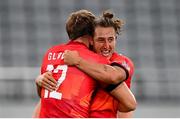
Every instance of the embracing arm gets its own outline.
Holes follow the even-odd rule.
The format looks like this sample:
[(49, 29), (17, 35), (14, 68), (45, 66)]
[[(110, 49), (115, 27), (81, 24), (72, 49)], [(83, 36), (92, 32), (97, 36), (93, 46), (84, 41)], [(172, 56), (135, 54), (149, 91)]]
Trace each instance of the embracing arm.
[(130, 90), (124, 82), (121, 82), (125, 80), (127, 75), (125, 71), (122, 67), (117, 66), (113, 66), (102, 64), (97, 63), (89, 62), (84, 59), (80, 57), (77, 51), (66, 51), (64, 55), (64, 62), (69, 65), (73, 65), (75, 66), (95, 79), (101, 82), (106, 83), (106, 91), (107, 89), (109, 93), (119, 101), (119, 111), (124, 112), (135, 110), (136, 106), (136, 100), (134, 96)]
[(52, 73), (53, 72), (46, 72), (42, 74), (37, 77), (35, 81), (36, 82), (37, 92), (39, 96), (40, 98), (41, 96), (41, 89), (42, 87), (50, 91), (52, 91), (56, 89), (57, 81), (53, 78)]
[(75, 66), (92, 77), (93, 78), (101, 82), (108, 84), (116, 84), (125, 80), (126, 78), (126, 73), (123, 68), (119, 67), (116, 67), (116, 68), (109, 65), (103, 64), (92, 62), (90, 62), (80, 57), (78, 52), (76, 51), (72, 51), (66, 50), (64, 54), (64, 62), (69, 65), (73, 65)]
[(118, 110), (121, 112), (127, 112), (132, 111), (136, 109), (136, 104), (137, 106), (136, 100), (133, 94), (129, 88), (127, 86), (125, 82), (123, 82), (110, 92), (111, 96), (112, 95), (117, 99), (118, 99), (119, 104), (118, 106)]
[(36, 106), (32, 115), (32, 118), (38, 118), (40, 113), (41, 104), (41, 100), (39, 100), (38, 104)]
[[(37, 90), (38, 96), (41, 97), (41, 89), (42, 87), (50, 91), (52, 91), (56, 89), (57, 82), (56, 81), (53, 77), (51, 72), (46, 72), (40, 75), (35, 79)], [(40, 113), (41, 104), (41, 100), (39, 100), (39, 101), (35, 108), (33, 113), (32, 118), (38, 118)]]
[(126, 112), (122, 112), (118, 111), (117, 116), (119, 118), (133, 118), (133, 115), (134, 111)]

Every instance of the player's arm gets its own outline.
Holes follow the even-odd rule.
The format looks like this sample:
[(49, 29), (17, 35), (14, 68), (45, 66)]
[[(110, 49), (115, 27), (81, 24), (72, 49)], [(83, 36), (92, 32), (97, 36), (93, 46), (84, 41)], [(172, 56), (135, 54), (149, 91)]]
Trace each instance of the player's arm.
[(136, 100), (133, 94), (129, 88), (127, 86), (125, 82), (124, 82), (120, 84), (115, 88), (110, 90), (108, 90), (112, 96), (116, 98), (116, 100), (117, 98), (119, 103), (118, 106), (118, 110), (121, 112), (127, 112), (132, 111), (136, 109), (136, 104), (137, 106)]
[[(56, 89), (57, 82), (53, 77), (51, 72), (46, 72), (42, 74), (37, 77), (35, 81), (36, 82), (37, 92), (39, 96), (40, 98), (41, 96), (41, 91), (42, 87), (50, 91), (52, 91)], [(38, 118), (40, 113), (41, 103), (40, 99), (34, 110), (32, 117), (34, 118)]]
[(109, 84), (116, 84), (125, 80), (127, 75), (126, 74), (125, 70), (121, 67), (116, 67), (116, 68), (109, 65), (103, 64), (92, 62), (90, 62), (80, 57), (78, 52), (76, 51), (72, 51), (66, 50), (64, 54), (64, 62), (68, 65), (73, 65), (75, 66), (92, 77), (93, 78), (101, 82), (103, 82)]
[(51, 72), (47, 72), (43, 73), (43, 74), (38, 76), (35, 81), (36, 82), (37, 92), (39, 96), (40, 98), (41, 96), (41, 89), (42, 87), (50, 91), (52, 91), (56, 89), (57, 82), (53, 77)]
[(41, 101), (39, 100), (38, 104), (36, 106), (32, 115), (32, 118), (39, 118), (40, 111), (41, 105)]
[(133, 118), (133, 112), (135, 111), (126, 112), (122, 112), (118, 111), (117, 116), (119, 118)]
[(53, 77), (52, 74), (52, 72), (48, 72), (47, 69), (46, 65), (44, 67), (44, 64), (46, 64), (48, 57), (50, 51), (51, 53), (51, 50), (53, 50), (53, 48), (50, 48), (45, 54), (42, 61), (41, 68), (41, 75), (37, 76), (37, 78), (35, 80), (36, 85), (37, 89), (37, 94), (38, 92), (39, 97), (41, 97), (41, 91), (42, 87), (50, 91), (51, 91), (55, 90), (57, 82)]
[(89, 62), (84, 59), (80, 57), (77, 51), (66, 51), (64, 55), (64, 62), (68, 64), (69, 65), (73, 65), (77, 67), (95, 79), (101, 82), (103, 82), (107, 84), (105, 89), (114, 97), (118, 100), (120, 104), (119, 107), (119, 111), (124, 112), (135, 110), (136, 106), (136, 100), (134, 96), (130, 90), (124, 82), (122, 83), (126, 78), (127, 74), (125, 70), (121, 67), (118, 66), (118, 64), (113, 64), (113, 66), (95, 63)]

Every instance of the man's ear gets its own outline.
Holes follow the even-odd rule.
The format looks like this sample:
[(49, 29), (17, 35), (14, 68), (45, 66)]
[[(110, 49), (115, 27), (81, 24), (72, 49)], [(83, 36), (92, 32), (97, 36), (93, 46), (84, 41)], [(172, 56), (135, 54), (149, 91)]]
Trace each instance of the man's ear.
[(93, 39), (92, 37), (89, 41), (90, 45), (93, 45)]
[(90, 39), (89, 42), (89, 49), (92, 50), (93, 50), (93, 46), (94, 42), (93, 44), (93, 39)]

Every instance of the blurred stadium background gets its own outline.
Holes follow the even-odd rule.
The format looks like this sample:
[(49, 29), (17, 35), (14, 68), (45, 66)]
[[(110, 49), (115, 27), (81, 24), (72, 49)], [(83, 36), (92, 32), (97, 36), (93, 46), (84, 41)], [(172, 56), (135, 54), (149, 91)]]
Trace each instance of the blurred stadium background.
[(180, 37), (180, 0), (0, 0), (0, 118), (11, 117), (22, 117), (26, 118), (31, 117), (34, 107), (38, 100), (38, 97), (36, 93), (36, 87), (34, 81), (35, 77), (40, 73), (40, 68), (42, 57), (46, 50), (53, 45), (66, 42), (68, 38), (65, 29), (65, 23), (66, 19), (71, 12), (81, 9), (86, 9), (91, 11), (97, 15), (101, 14), (103, 10), (111, 9), (115, 13), (117, 17), (124, 19), (126, 22), (123, 34), (118, 38), (117, 51), (130, 57), (134, 61), (136, 69), (132, 84), (132, 90), (136, 97), (138, 102), (138, 106), (135, 112), (134, 117), (138, 118), (157, 117), (180, 117)]

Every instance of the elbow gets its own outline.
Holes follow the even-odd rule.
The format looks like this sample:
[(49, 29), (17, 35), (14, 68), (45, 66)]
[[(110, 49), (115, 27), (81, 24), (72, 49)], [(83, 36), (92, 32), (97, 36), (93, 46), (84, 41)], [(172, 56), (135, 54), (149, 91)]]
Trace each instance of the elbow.
[(112, 84), (115, 85), (119, 83), (120, 81), (116, 76), (110, 75), (104, 75), (104, 79), (105, 77), (108, 82), (108, 84)]
[(127, 105), (128, 109), (128, 111), (134, 111), (135, 110), (137, 106), (137, 102), (134, 96), (133, 95), (133, 100), (129, 101)]
[(128, 106), (129, 110), (130, 111), (134, 111), (136, 109), (137, 103), (135, 99), (134, 101), (130, 102)]
[(116, 75), (112, 75), (108, 77), (110, 78), (108, 79), (112, 79), (110, 80), (111, 82), (111, 84), (115, 84), (115, 85), (125, 80), (126, 79), (122, 76)]
[(111, 77), (113, 84), (117, 84), (126, 80), (128, 76), (127, 75), (127, 74), (124, 69), (121, 69), (117, 70), (113, 72), (111, 72)]
[(135, 99), (132, 101), (126, 102), (126, 103), (123, 107), (120, 103), (121, 106), (119, 106), (119, 111), (122, 112), (127, 112), (134, 111), (136, 109), (137, 105), (137, 103)]
[(113, 72), (115, 73), (111, 73), (109, 76), (109, 79), (111, 79), (112, 84), (117, 84), (126, 80), (126, 74), (125, 73)]
[(114, 84), (115, 85), (125, 80), (126, 77), (125, 76), (120, 74), (121, 73), (104, 73), (101, 78), (102, 79), (106, 80), (108, 84)]
[(135, 99), (134, 101), (130, 102), (129, 101), (128, 108), (128, 113), (130, 111), (134, 111), (136, 109), (137, 103)]
[(104, 82), (108, 84), (114, 84), (114, 85), (119, 83), (119, 79), (117, 79), (117, 76), (113, 76), (113, 74), (104, 73), (101, 77), (101, 80), (102, 78)]

